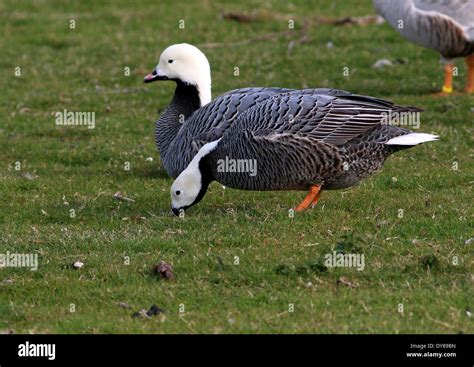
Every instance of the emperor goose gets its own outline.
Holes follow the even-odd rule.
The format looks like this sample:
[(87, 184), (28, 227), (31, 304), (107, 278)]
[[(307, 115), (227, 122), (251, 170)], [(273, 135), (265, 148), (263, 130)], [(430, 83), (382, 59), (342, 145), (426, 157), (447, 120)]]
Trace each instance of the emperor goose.
[(301, 95), (290, 92), (273, 96), (243, 112), (224, 133), (222, 137), (203, 146), (195, 156), (189, 165), (172, 184), (171, 190), (172, 210), (176, 215), (197, 203), (203, 198), (210, 183), (215, 180), (228, 187), (246, 190), (309, 190), (308, 196), (295, 208), (297, 212), (317, 203), (322, 189), (337, 189), (349, 187), (379, 170), (388, 156), (394, 152), (437, 139), (435, 135), (413, 132), (390, 124), (392, 117), (404, 113), (419, 113), (418, 108), (396, 106), (389, 102), (370, 97), (354, 95), (337, 96), (312, 94)]
[(468, 68), (467, 82), (465, 90), (469, 93), (474, 93), (474, 0), (373, 0), (375, 7), (388, 22), (403, 36), (413, 42), (422, 46), (436, 50), (441, 54), (444, 64), (445, 79), (442, 92), (447, 93), (452, 93), (453, 58), (464, 57)]
[(161, 80), (173, 80), (177, 85), (171, 102), (155, 124), (155, 140), (163, 165), (169, 175), (176, 178), (188, 165), (200, 147), (206, 143), (220, 138), (242, 112), (263, 102), (274, 95), (291, 92), (301, 95), (309, 94), (350, 95), (348, 92), (328, 89), (316, 89), (294, 90), (282, 88), (246, 88), (233, 90), (222, 95), (211, 101), (211, 76), (209, 63), (205, 55), (197, 47), (187, 44), (176, 44), (165, 49), (161, 55), (157, 67), (143, 79), (145, 83)]

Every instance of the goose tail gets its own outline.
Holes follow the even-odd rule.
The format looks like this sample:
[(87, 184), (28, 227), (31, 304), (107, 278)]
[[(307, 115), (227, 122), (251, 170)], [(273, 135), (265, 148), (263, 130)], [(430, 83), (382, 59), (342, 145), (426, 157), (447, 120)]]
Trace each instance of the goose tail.
[(414, 132), (396, 137), (389, 140), (384, 144), (389, 145), (397, 145), (414, 146), (423, 143), (431, 141), (435, 141), (439, 139), (439, 136), (431, 134), (423, 133), (412, 133)]

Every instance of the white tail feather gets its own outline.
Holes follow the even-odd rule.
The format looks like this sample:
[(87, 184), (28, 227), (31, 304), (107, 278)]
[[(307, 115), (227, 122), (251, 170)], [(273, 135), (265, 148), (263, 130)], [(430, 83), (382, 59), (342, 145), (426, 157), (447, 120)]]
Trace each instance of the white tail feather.
[(417, 145), (421, 143), (438, 140), (439, 136), (425, 133), (410, 133), (405, 135), (399, 136), (391, 139), (384, 144), (389, 145), (403, 145), (412, 146)]

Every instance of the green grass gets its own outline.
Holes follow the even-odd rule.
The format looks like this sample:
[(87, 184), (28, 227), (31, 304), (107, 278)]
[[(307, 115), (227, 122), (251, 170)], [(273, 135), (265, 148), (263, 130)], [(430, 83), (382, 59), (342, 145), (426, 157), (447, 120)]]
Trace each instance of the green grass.
[[(442, 71), (436, 53), (406, 42), (387, 25), (339, 26), (311, 23), (308, 43), (297, 44), (288, 56), (288, 44), (292, 38), (298, 40), (304, 17), (361, 15), (374, 14), (370, 1), (319, 1), (310, 6), (307, 1), (219, 1), (170, 2), (127, 1), (50, 1), (20, 2), (9, 0), (0, 3), (0, 89), (0, 252), (38, 253), (39, 269), (35, 272), (20, 268), (0, 268), (0, 330), (11, 329), (18, 333), (163, 333), (198, 332), (445, 333), (474, 333), (474, 324), (465, 311), (473, 309), (473, 245), (464, 242), (473, 236), (473, 96), (459, 95), (442, 98), (430, 95), (441, 87)], [(244, 86), (334, 87), (424, 108), (420, 131), (440, 134), (442, 140), (393, 155), (387, 162), (383, 172), (348, 190), (324, 192), (318, 207), (289, 219), (288, 210), (302, 199), (304, 192), (239, 192), (213, 184), (204, 200), (181, 219), (170, 216), (169, 188), (172, 182), (161, 166), (153, 141), (154, 122), (170, 100), (175, 86), (171, 83), (142, 84), (142, 77), (155, 66), (159, 53), (168, 45), (182, 41), (194, 44), (223, 43), (221, 47), (202, 47), (212, 64), (213, 95)], [(339, 267), (320, 273), (304, 265), (319, 260), (350, 234), (366, 258), (365, 271)], [(96, 111), (96, 129), (56, 126), (53, 113), (65, 109), (72, 111)], [(220, 18), (221, 11), (261, 11), (282, 16), (243, 24)], [(286, 17), (296, 19), (295, 35), (241, 45), (235, 42), (289, 29)], [(160, 280), (150, 269), (162, 259), (174, 265), (174, 280)], [(131, 313), (154, 304), (166, 310), (163, 315), (147, 319), (131, 318)], [(379, 58), (406, 60), (382, 71), (370, 67)], [(461, 59), (455, 89), (462, 89), (467, 69)], [(117, 190), (136, 201), (132, 203), (118, 202), (112, 197)], [(427, 256), (435, 256), (439, 263), (430, 268), (425, 267)], [(84, 269), (74, 270), (68, 266), (76, 260), (84, 261)], [(354, 289), (338, 282), (342, 276), (357, 285)], [(132, 309), (118, 308), (116, 302), (127, 302)], [(22, 77), (14, 77), (15, 66), (22, 67)], [(76, 19), (76, 30), (68, 29), (70, 18)], [(185, 19), (186, 29), (178, 29), (178, 19)], [(131, 76), (123, 76), (125, 66), (131, 67)], [(34, 180), (24, 178), (26, 172), (37, 175)], [(240, 76), (233, 77), (234, 67), (240, 67)], [(76, 209), (76, 218), (70, 218), (70, 209)], [(453, 256), (459, 257), (459, 265), (453, 265)], [(15, 170), (15, 162), (21, 162), (21, 170)], [(347, 65), (351, 75), (342, 76)], [(122, 169), (130, 161), (130, 172)]]

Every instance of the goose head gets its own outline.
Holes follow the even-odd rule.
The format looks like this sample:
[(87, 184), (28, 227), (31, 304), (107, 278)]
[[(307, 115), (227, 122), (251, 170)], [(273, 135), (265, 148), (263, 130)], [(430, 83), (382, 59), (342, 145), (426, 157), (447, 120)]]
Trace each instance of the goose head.
[(205, 144), (198, 152), (185, 170), (176, 178), (171, 187), (170, 192), (171, 196), (172, 212), (178, 216), (187, 209), (201, 201), (207, 191), (208, 187), (212, 180), (210, 172), (203, 159), (216, 148), (220, 140), (221, 139)]
[(154, 70), (143, 79), (145, 83), (161, 80), (171, 80), (189, 85), (193, 85), (197, 88), (201, 102), (201, 106), (210, 102), (211, 98), (211, 75), (209, 62), (204, 54), (196, 46), (184, 43), (172, 45), (165, 49), (160, 56), (158, 64)]

